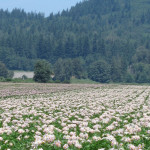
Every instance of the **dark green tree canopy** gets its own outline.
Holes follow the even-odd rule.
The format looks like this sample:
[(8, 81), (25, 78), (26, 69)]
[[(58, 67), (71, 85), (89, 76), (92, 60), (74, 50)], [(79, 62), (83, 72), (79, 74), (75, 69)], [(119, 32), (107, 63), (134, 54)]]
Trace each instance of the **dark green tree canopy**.
[(135, 81), (135, 82), (140, 83), (150, 83), (150, 64), (138, 63), (134, 63), (136, 64), (132, 65), (132, 71)]
[(107, 83), (109, 82), (111, 78), (110, 73), (110, 67), (105, 61), (101, 60), (97, 61), (90, 65), (90, 66), (88, 70), (88, 77), (93, 80), (99, 82), (103, 83)]
[(52, 76), (50, 76), (52, 72), (51, 69), (50, 63), (45, 60), (40, 60), (36, 62), (34, 69), (34, 79), (33, 77), (34, 81), (38, 82), (42, 82), (45, 83), (49, 81), (51, 77)]
[(84, 64), (84, 60), (81, 58), (76, 58), (72, 60), (72, 65), (73, 69), (72, 67), (73, 71), (72, 75), (76, 77), (75, 78), (79, 79), (84, 78), (84, 71), (85, 73)]
[(2, 77), (7, 78), (9, 73), (9, 72), (4, 63), (0, 62), (0, 77)]
[(72, 66), (72, 61), (69, 59), (64, 59), (66, 60), (61, 59), (57, 59), (59, 60), (55, 63), (54, 68), (54, 80), (56, 80), (62, 82), (66, 82), (70, 81), (70, 79), (72, 75), (73, 70), (71, 69), (73, 69)]
[[(15, 9), (11, 12), (1, 9), (0, 12), (0, 59), (6, 66), (9, 70), (33, 70), (35, 62), (39, 59), (44, 59), (54, 65), (60, 57), (64, 62), (64, 60), (80, 58), (85, 61), (84, 67), (85, 77), (88, 71), (88, 67), (95, 62), (101, 59), (110, 64), (111, 70), (111, 81), (116, 82), (125, 82), (126, 80), (131, 81), (130, 78), (137, 78), (133, 72), (136, 65), (141, 62), (145, 69), (150, 63), (150, 37), (149, 33), (150, 15), (150, 4), (148, 0), (84, 0), (70, 9), (57, 14), (52, 13), (47, 17), (40, 13), (27, 13), (23, 10)], [(72, 64), (74, 72), (71, 75), (82, 79), (81, 72), (83, 66), (77, 64), (75, 60)], [(65, 74), (67, 74), (67, 80), (70, 75), (66, 70), (68, 69), (62, 69)], [(148, 79), (148, 74), (143, 75), (147, 77)], [(143, 73), (146, 71), (143, 68)], [(66, 77), (63, 76), (63, 81)], [(138, 80), (134, 79), (132, 80), (136, 81)]]

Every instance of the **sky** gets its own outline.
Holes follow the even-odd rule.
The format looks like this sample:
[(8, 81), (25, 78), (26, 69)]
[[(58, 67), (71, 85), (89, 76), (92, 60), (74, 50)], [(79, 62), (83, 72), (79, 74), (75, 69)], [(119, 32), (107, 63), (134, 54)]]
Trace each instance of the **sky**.
[(3, 10), (9, 9), (7, 10), (12, 11), (12, 9), (17, 8), (23, 9), (27, 12), (36, 12), (36, 13), (40, 12), (45, 14), (45, 16), (48, 16), (51, 12), (56, 13), (60, 11), (61, 12), (64, 8), (66, 11), (67, 7), (68, 9), (72, 6), (76, 5), (76, 3), (81, 1), (83, 0), (0, 0), (0, 9), (5, 9)]

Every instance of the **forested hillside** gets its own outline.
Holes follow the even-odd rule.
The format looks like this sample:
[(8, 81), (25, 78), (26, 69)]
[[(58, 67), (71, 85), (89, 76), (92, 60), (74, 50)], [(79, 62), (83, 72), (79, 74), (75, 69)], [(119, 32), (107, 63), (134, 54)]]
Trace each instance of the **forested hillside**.
[[(54, 66), (58, 66), (62, 61), (70, 63), (70, 57), (75, 63), (77, 59), (80, 63), (80, 77), (88, 77), (96, 81), (105, 82), (111, 81), (116, 82), (150, 82), (150, 14), (150, 4), (149, 0), (85, 0), (69, 10), (62, 11), (61, 13), (55, 14), (51, 14), (45, 18), (43, 14), (27, 13), (23, 10), (15, 9), (11, 12), (0, 9), (0, 59), (10, 70), (33, 70), (33, 65), (37, 59), (45, 59), (50, 62)], [(99, 77), (93, 77), (93, 74), (98, 75), (99, 71), (104, 73)], [(107, 79), (99, 80), (100, 77), (102, 79), (108, 75)]]

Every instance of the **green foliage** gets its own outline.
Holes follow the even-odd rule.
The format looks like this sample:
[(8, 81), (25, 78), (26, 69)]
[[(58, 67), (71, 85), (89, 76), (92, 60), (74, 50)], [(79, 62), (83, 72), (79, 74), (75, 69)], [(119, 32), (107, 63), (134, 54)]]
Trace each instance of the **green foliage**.
[(150, 64), (150, 51), (149, 50), (144, 48), (145, 47), (138, 47), (135, 54), (132, 59), (134, 63), (140, 63), (138, 62)]
[(22, 78), (24, 80), (29, 78), (25, 75), (23, 75)]
[[(83, 1), (70, 9), (54, 15), (53, 13), (46, 17), (42, 14), (31, 13), (27, 13), (23, 10), (15, 9), (11, 12), (0, 10), (0, 19), (1, 17), (0, 26), (0, 60), (11, 70), (33, 70), (35, 62), (39, 59), (44, 59), (54, 65), (54, 70), (57, 72), (55, 68), (59, 58), (63, 59), (73, 59), (71, 67), (73, 69), (67, 71), (67, 66), (60, 70), (61, 74), (54, 77), (61, 82), (70, 80), (71, 75), (79, 79), (87, 77), (88, 67), (93, 63), (101, 59), (109, 63), (111, 70), (111, 82), (144, 82), (149, 80), (147, 79), (144, 81), (137, 81), (143, 79), (136, 79), (136, 75), (130, 69), (134, 64), (139, 63), (150, 64), (150, 43), (149, 45), (150, 37), (148, 31), (149, 31), (150, 15), (150, 5), (148, 0), (119, 0), (89, 0), (87, 1)], [(138, 78), (148, 78), (146, 74)]]
[(71, 81), (69, 81), (73, 84), (98, 84), (98, 82), (93, 81), (89, 79), (81, 79), (71, 78)]
[(104, 61), (100, 60), (96, 62), (95, 62), (92, 64), (91, 65), (88, 70), (88, 77), (92, 80), (103, 83), (108, 83), (110, 80), (110, 66)]
[(49, 62), (48, 62), (44, 60), (40, 60), (36, 62), (34, 69), (34, 78), (33, 78), (35, 82), (44, 82), (45, 83), (49, 81), (50, 79), (51, 72), (51, 68)]
[(150, 64), (138, 63), (136, 63), (132, 65), (132, 70), (135, 80), (135, 82), (140, 83), (150, 83)]
[(132, 80), (128, 78), (130, 78), (129, 74), (127, 74), (127, 65), (125, 61), (119, 57), (115, 57), (112, 59), (111, 66), (111, 80), (114, 82), (122, 82)]
[(12, 77), (13, 79), (14, 73), (14, 72), (10, 70), (8, 70), (8, 76), (7, 77), (11, 79)]
[(9, 74), (9, 72), (5, 65), (5, 63), (4, 65), (1, 61), (0, 64), (0, 77), (7, 78)]
[(72, 76), (78, 79), (85, 78), (86, 75), (84, 67), (84, 60), (81, 59), (83, 58), (77, 58), (73, 59), (58, 59), (54, 65), (54, 78), (55, 82), (71, 83), (70, 82), (70, 80)]
[(58, 59), (59, 60), (55, 63), (54, 68), (54, 80), (62, 82), (66, 82), (70, 81), (70, 79), (72, 75), (72, 63), (70, 59), (64, 59), (66, 60)]
[(94, 150), (103, 148), (108, 149), (112, 148), (111, 147), (111, 143), (108, 141), (104, 139), (105, 140), (97, 141), (93, 141), (92, 144), (88, 144), (88, 142), (83, 144), (83, 148), (80, 150), (84, 149), (82, 150)]
[(84, 60), (83, 60), (80, 58), (76, 58), (72, 60), (73, 74), (74, 77), (75, 75), (75, 78), (80, 79), (85, 77), (85, 73), (84, 75), (85, 71), (83, 67), (84, 67)]

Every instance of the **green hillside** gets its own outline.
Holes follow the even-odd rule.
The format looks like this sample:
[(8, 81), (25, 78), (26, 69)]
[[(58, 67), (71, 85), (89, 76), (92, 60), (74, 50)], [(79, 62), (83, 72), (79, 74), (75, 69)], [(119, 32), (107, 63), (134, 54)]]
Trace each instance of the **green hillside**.
[(94, 65), (105, 64), (109, 68), (106, 72), (110, 75), (109, 79), (114, 82), (150, 82), (150, 38), (149, 34), (150, 30), (150, 2), (147, 0), (87, 0), (79, 3), (70, 9), (57, 14), (51, 14), (45, 18), (43, 14), (27, 13), (23, 10), (15, 9), (11, 12), (0, 9), (0, 61), (6, 64), (7, 67), (12, 70), (33, 70), (34, 63), (38, 59), (45, 59), (50, 62), (55, 67), (59, 58), (64, 60), (77, 58), (80, 59), (84, 71), (83, 76), (93, 78), (89, 76), (91, 70), (96, 72)]

